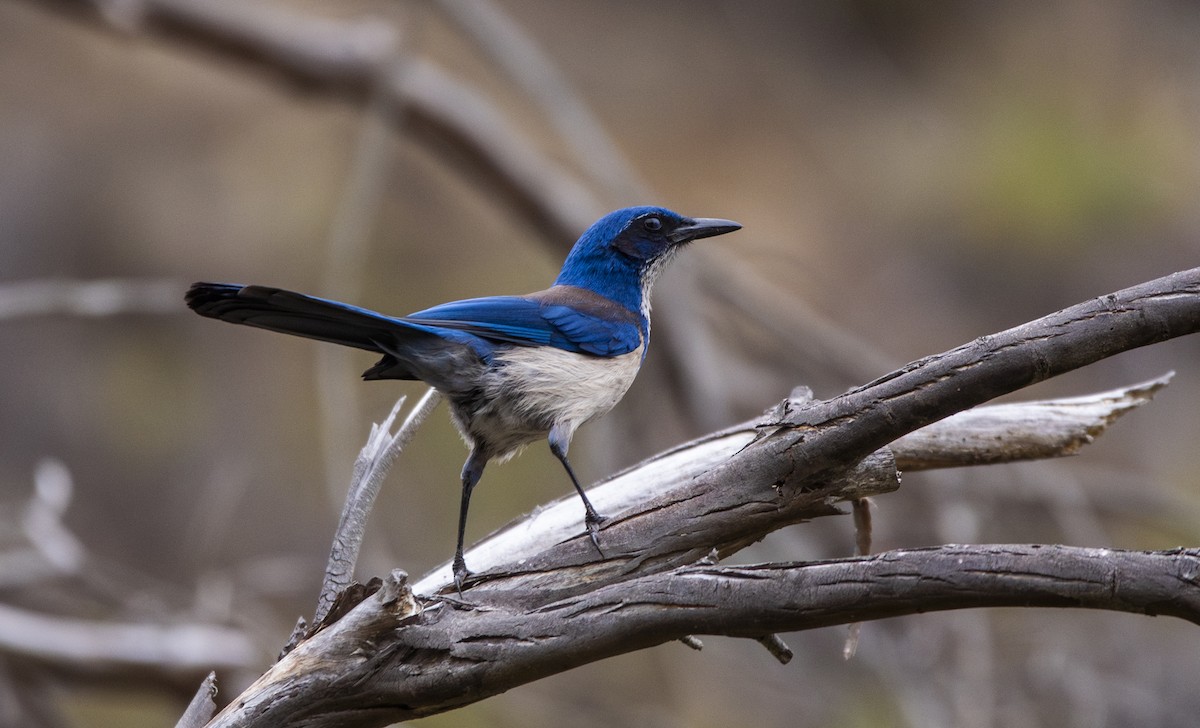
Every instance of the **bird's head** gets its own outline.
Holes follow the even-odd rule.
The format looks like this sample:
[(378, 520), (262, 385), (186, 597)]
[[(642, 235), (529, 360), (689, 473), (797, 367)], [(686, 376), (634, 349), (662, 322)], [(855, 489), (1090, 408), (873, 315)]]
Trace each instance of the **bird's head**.
[(650, 288), (667, 263), (681, 247), (694, 240), (740, 230), (741, 225), (729, 220), (709, 218), (689, 218), (662, 207), (641, 206), (621, 209), (605, 215), (586, 230), (573, 247), (555, 284), (588, 288), (635, 311), (647, 311)]

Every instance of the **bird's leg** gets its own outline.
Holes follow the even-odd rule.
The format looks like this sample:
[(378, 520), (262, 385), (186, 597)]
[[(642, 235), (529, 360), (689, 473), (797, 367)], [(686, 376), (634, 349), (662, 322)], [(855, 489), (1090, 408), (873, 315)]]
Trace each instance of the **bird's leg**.
[(462, 480), (462, 492), (459, 521), (458, 525), (456, 550), (452, 566), (455, 584), (461, 598), (463, 582), (470, 574), (466, 567), (463, 555), (465, 530), (470, 498), (473, 489), (480, 479), (488, 458), (477, 449), (473, 449), (464, 465), (461, 476)]
[(585, 507), (585, 523), (591, 540), (600, 556), (605, 557), (598, 541), (598, 529), (607, 519), (596, 511), (587, 497), (577, 478), (569, 461), (567, 455), (570, 439), (570, 432), (565, 432), (557, 426), (550, 430), (548, 439), (551, 451), (561, 462), (570, 478)]

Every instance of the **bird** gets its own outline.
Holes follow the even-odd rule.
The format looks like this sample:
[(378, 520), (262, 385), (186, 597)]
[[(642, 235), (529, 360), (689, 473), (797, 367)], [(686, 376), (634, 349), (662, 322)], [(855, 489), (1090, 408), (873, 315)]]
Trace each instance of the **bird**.
[(599, 552), (598, 530), (605, 520), (591, 504), (570, 463), (567, 450), (578, 426), (611, 410), (628, 390), (645, 358), (650, 337), (650, 291), (666, 265), (689, 242), (740, 230), (740, 223), (718, 218), (687, 217), (659, 206), (633, 206), (611, 212), (593, 223), (576, 241), (551, 287), (525, 295), (492, 296), (448, 302), (398, 318), (348, 304), (267, 286), (198, 282), (184, 295), (187, 306), (202, 316), (366, 350), (382, 357), (361, 376), (366, 380), (421, 380), (440, 391), (449, 404), (451, 419), (470, 451), (461, 472), (461, 497), (453, 575), (460, 595), (469, 574), (462, 552), (470, 497), (489, 461), (505, 462), (531, 442), (545, 438), (583, 502), (587, 532)]

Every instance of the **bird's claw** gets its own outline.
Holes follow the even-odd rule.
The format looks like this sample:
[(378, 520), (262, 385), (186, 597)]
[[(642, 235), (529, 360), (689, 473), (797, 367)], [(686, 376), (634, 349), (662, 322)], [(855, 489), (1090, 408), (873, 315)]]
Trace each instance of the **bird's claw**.
[(466, 579), (472, 575), (465, 565), (465, 561), (461, 555), (457, 555), (454, 560), (452, 567), (454, 581), (459, 597), (462, 598), (463, 586)]
[(598, 536), (599, 528), (610, 519), (594, 511), (590, 511), (585, 517), (585, 523), (591, 542), (600, 556), (604, 559), (605, 555), (600, 546)]

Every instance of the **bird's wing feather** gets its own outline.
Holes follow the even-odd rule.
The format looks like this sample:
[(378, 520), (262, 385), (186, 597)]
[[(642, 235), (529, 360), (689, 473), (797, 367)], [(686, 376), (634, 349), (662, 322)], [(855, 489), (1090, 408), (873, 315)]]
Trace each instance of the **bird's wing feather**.
[(447, 303), (404, 317), (403, 321), (429, 326), (467, 332), (493, 342), (527, 346), (550, 346), (568, 351), (603, 356), (615, 356), (635, 350), (642, 343), (637, 323), (629, 317), (612, 318), (574, 302), (555, 302), (545, 297), (500, 296), (464, 300)]

